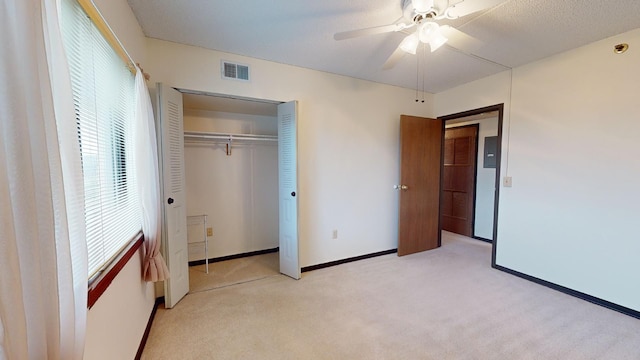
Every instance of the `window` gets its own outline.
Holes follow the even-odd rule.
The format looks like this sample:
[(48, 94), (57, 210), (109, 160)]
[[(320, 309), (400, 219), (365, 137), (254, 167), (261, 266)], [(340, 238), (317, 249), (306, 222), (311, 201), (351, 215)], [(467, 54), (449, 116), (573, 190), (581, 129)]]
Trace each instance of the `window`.
[(76, 0), (63, 0), (62, 5), (62, 24), (63, 38), (70, 68), (77, 129), (81, 153), (84, 183), (86, 234), (88, 250), (88, 278), (95, 276), (137, 235), (141, 228), (141, 217), (135, 184), (135, 173), (132, 168), (132, 137), (134, 121), (134, 105), (135, 96), (134, 77), (125, 64), (103, 36)]

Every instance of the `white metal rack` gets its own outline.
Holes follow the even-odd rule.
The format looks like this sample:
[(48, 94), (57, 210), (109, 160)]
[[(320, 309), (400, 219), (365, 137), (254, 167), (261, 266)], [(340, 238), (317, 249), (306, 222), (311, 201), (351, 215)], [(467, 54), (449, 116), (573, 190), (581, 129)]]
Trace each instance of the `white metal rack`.
[(208, 252), (208, 248), (207, 225), (207, 214), (202, 214), (204, 215), (199, 215), (187, 216), (187, 226), (193, 226), (202, 224), (202, 233), (203, 241), (194, 241), (189, 243), (203, 243), (205, 250), (205, 265), (206, 273), (209, 273), (209, 265), (208, 261), (209, 257)]
[(185, 131), (184, 136), (185, 142), (190, 143), (197, 143), (210, 142), (225, 143), (226, 145), (227, 155), (231, 155), (232, 144), (234, 141), (239, 142), (273, 142), (277, 143), (279, 137), (275, 135), (241, 134), (231, 133), (207, 132)]

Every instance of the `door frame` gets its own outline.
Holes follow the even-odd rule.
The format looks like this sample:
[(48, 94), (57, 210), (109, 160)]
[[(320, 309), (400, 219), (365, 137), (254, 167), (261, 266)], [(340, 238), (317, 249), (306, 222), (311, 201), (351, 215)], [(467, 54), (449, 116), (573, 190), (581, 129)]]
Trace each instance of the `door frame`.
[[(496, 163), (495, 189), (494, 196), (493, 238), (492, 245), (492, 267), (495, 266), (496, 255), (496, 251), (498, 240), (497, 232), (498, 228), (498, 210), (499, 202), (501, 165), (503, 124), (504, 110), (504, 103), (494, 105), (437, 117), (443, 121), (443, 131), (442, 133), (444, 145), (444, 138), (445, 124), (449, 121), (471, 116), (476, 115), (480, 115), (484, 113), (497, 111), (498, 115), (498, 132), (497, 136)], [(441, 177), (443, 176), (444, 168), (444, 158), (442, 158), (441, 165)], [(442, 195), (442, 189), (443, 179), (441, 179), (440, 192)], [(442, 208), (442, 200), (440, 206)]]

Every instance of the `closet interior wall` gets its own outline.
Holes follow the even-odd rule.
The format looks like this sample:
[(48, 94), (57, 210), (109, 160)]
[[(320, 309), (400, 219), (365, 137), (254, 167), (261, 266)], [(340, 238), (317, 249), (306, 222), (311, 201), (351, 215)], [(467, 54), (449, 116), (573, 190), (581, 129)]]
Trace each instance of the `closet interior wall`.
[[(204, 254), (204, 245), (195, 241), (202, 241), (202, 234), (198, 240), (189, 234), (189, 261), (220, 257), (276, 248), (278, 244), (278, 154), (277, 141), (254, 141), (232, 140), (230, 155), (227, 155), (227, 142), (223, 140), (215, 140), (193, 141), (185, 140), (185, 168), (188, 215), (208, 214), (207, 224), (213, 231), (213, 235), (208, 237), (208, 254)], [(277, 136), (277, 116), (217, 111), (212, 109), (191, 109), (184, 106), (184, 131), (209, 132), (231, 134), (252, 134)]]

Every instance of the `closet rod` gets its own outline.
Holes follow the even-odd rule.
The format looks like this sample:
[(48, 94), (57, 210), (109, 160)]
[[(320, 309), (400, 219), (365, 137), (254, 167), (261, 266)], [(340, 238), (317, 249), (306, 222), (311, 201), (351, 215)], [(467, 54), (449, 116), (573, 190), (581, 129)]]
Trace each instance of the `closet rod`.
[(220, 133), (198, 132), (184, 132), (185, 139), (205, 139), (232, 140), (239, 140), (262, 141), (278, 141), (278, 137), (273, 135), (264, 135), (242, 134)]

